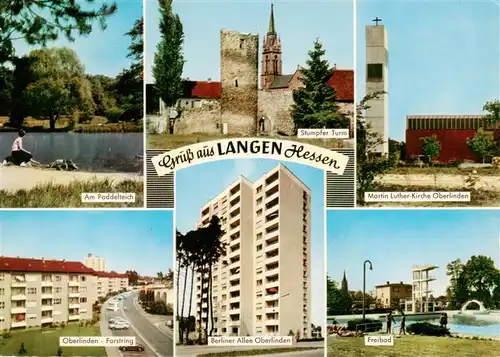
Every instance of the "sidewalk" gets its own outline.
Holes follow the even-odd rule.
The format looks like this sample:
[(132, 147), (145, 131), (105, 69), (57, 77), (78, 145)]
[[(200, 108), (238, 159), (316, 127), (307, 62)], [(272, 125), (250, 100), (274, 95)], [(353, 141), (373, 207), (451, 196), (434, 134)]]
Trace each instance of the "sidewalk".
[(137, 297), (133, 297), (133, 304), (136, 309), (139, 313), (145, 317), (160, 331), (173, 339), (173, 330), (167, 327), (166, 323), (169, 319), (162, 315), (154, 315), (146, 313), (139, 304), (138, 301)]

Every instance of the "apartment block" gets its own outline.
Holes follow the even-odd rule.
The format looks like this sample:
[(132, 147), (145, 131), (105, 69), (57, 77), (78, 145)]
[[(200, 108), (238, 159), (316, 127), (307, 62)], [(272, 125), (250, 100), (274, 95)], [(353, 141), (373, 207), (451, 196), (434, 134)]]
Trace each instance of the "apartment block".
[(97, 285), (97, 297), (102, 298), (106, 297), (110, 293), (117, 293), (124, 290), (128, 289), (129, 285), (128, 275), (113, 272), (109, 272), (97, 271), (96, 274), (98, 278)]
[[(225, 233), (221, 240), (226, 243), (226, 254), (213, 268), (212, 304), (214, 313), (213, 323), (214, 335), (228, 336), (263, 335), (288, 335), (289, 331), (300, 332), (301, 336), (310, 336), (311, 321), (310, 316), (310, 218), (311, 190), (283, 165), (279, 165), (255, 182), (241, 177), (201, 208), (199, 227), (207, 225), (213, 215), (219, 217)], [(202, 327), (208, 325), (211, 330), (212, 324), (209, 313), (207, 275), (205, 278), (203, 292), (201, 288), (201, 275), (196, 276), (197, 299), (197, 318), (199, 322), (200, 298), (203, 293), (202, 314)]]
[(104, 258), (95, 256), (89, 253), (87, 257), (84, 259), (83, 264), (87, 267), (99, 272), (103, 272), (107, 271), (106, 266), (106, 261)]
[(92, 318), (92, 306), (97, 299), (97, 282), (98, 278), (94, 270), (88, 268), (80, 262), (72, 261), (0, 257), (0, 330), (41, 326), (46, 324), (87, 320)]
[(412, 284), (406, 284), (402, 282), (394, 283), (386, 282), (386, 284), (376, 286), (376, 301), (384, 308), (399, 308), (402, 303), (404, 306), (404, 301), (412, 296)]

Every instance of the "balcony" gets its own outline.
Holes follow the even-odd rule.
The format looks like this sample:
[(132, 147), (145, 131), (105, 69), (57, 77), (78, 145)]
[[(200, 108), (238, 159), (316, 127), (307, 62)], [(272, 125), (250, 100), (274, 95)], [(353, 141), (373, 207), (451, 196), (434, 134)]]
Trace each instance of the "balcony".
[(231, 285), (229, 286), (229, 290), (230, 292), (239, 291), (241, 287), (240, 284), (234, 284), (236, 285)]
[(52, 299), (53, 297), (53, 293), (42, 293), (41, 296), (42, 299)]
[(41, 284), (42, 287), (53, 287), (54, 284), (53, 281), (42, 281)]
[(239, 327), (240, 325), (240, 321), (238, 320), (234, 320), (236, 321), (229, 321), (228, 324), (230, 327)]
[(75, 314), (73, 315), (69, 315), (68, 320), (71, 321), (78, 320), (80, 319), (80, 315), (79, 314)]
[(53, 318), (51, 317), (43, 317), (41, 320), (41, 324), (53, 323)]
[(42, 305), (41, 308), (42, 311), (51, 311), (53, 310), (53, 306), (51, 305)]
[(276, 288), (280, 287), (279, 286), (279, 280), (274, 281), (268, 282), (265, 285), (265, 289)]
[(275, 301), (279, 300), (279, 294), (274, 294), (270, 295), (265, 295), (265, 301)]
[(14, 314), (20, 314), (25, 313), (27, 312), (27, 308), (25, 307), (12, 307), (11, 309), (11, 313)]
[(229, 311), (229, 315), (239, 315), (240, 313), (240, 308), (233, 308), (235, 309), (230, 309)]
[(69, 295), (70, 298), (76, 297), (80, 297), (80, 293), (78, 292), (70, 292)]
[(80, 304), (78, 303), (69, 303), (69, 308), (72, 309), (78, 309), (80, 306)]
[(24, 281), (14, 281), (11, 283), (11, 287), (14, 288), (26, 287), (26, 282)]
[(275, 307), (266, 307), (264, 310), (265, 313), (270, 313), (268, 314), (274, 313), (278, 313), (279, 311), (279, 307), (277, 306)]
[(80, 283), (78, 281), (74, 280), (70, 280), (68, 283), (68, 286), (71, 287), (79, 287)]
[(239, 303), (241, 301), (241, 297), (239, 296), (235, 296), (237, 297), (230, 297), (229, 299), (229, 303)]
[(24, 294), (16, 294), (11, 296), (11, 300), (14, 301), (26, 300), (26, 295)]
[(26, 326), (26, 321), (25, 320), (23, 321), (12, 322), (11, 324), (11, 328), (27, 327)]
[(277, 319), (268, 319), (270, 320), (265, 320), (265, 325), (268, 326), (278, 326), (279, 324), (279, 320)]

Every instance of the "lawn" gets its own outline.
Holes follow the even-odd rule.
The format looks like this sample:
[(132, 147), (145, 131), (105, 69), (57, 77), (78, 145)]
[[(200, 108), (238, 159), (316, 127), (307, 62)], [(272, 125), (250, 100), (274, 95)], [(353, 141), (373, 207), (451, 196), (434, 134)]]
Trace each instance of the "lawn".
[(496, 341), (489, 341), (443, 337), (411, 336), (407, 335), (395, 340), (394, 346), (374, 347), (364, 345), (364, 337), (357, 338), (351, 337), (340, 338), (332, 337), (328, 338), (328, 356), (357, 357), (361, 356), (366, 357), (474, 357), (478, 356), (485, 357), (499, 357), (500, 342)]
[(471, 202), (380, 202), (368, 203), (366, 207), (406, 207), (404, 206), (413, 207), (493, 207), (500, 206), (500, 191), (496, 190), (491, 190), (479, 189), (472, 191), (469, 189), (463, 188), (441, 188), (433, 186), (412, 186), (388, 184), (377, 184), (377, 188), (372, 191), (377, 192), (433, 192), (437, 191), (458, 192), (470, 191)]
[[(59, 337), (64, 336), (100, 336), (100, 331), (98, 326), (87, 326), (83, 327), (76, 324), (71, 324), (63, 328), (57, 328), (33, 329), (21, 331), (12, 331), (12, 336), (6, 339), (0, 338), (0, 355), (7, 356), (14, 356), (18, 354), (21, 344), (23, 343), (26, 350), (25, 356), (55, 356), (59, 347)], [(105, 347), (62, 347), (62, 356), (106, 356)]]
[[(120, 132), (142, 132), (143, 128), (142, 119), (136, 123), (109, 123), (105, 117), (97, 116), (93, 116), (89, 122), (85, 123), (79, 123), (73, 124), (71, 118), (64, 117), (57, 120), (55, 124), (55, 131), (64, 132), (91, 133)], [(24, 119), (23, 125), (29, 132), (50, 132), (50, 120), (42, 120), (29, 117)], [(18, 129), (7, 125), (9, 118), (4, 116), (0, 116), (0, 132), (8, 132), (17, 131)]]
[[(144, 185), (143, 181), (137, 180), (129, 180), (116, 183), (108, 179), (104, 180), (75, 181), (67, 185), (62, 185), (49, 183), (40, 185), (29, 190), (19, 190), (15, 192), (9, 192), (4, 190), (0, 190), (0, 206), (3, 208), (89, 208), (102, 207), (109, 208), (144, 207)], [(91, 193), (135, 193), (136, 199), (136, 203), (83, 203), (81, 199), (81, 194), (86, 192)]]
[[(147, 149), (174, 149), (193, 144), (214, 140), (236, 138), (239, 136), (221, 135), (196, 134), (190, 135), (181, 135), (159, 134), (147, 134)], [(299, 139), (295, 137), (285, 137), (281, 136), (273, 137), (266, 137), (262, 136), (261, 138), (279, 139), (286, 140), (291, 140), (318, 146), (331, 149), (349, 147), (349, 140), (329, 139)]]
[(276, 348), (247, 350), (235, 351), (219, 352), (213, 353), (199, 354), (195, 357), (230, 357), (251, 356), (286, 353), (314, 350), (320, 348), (312, 347), (294, 347), (296, 348), (290, 347), (292, 348)]

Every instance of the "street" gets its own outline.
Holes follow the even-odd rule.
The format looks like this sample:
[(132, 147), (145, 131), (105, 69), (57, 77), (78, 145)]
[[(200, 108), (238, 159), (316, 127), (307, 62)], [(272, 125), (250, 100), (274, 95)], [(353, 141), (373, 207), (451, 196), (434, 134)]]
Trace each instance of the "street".
[[(151, 315), (144, 312), (137, 303), (137, 294), (132, 294), (124, 297), (120, 302), (119, 307), (119, 311), (106, 311), (107, 303), (104, 305), (101, 313), (101, 335), (111, 334), (114, 336), (136, 336), (136, 343), (143, 345), (145, 348), (145, 352), (121, 352), (114, 348), (107, 348), (108, 357), (169, 357), (173, 357), (173, 344), (172, 331), (166, 327), (166, 322), (170, 317), (158, 315)], [(124, 317), (130, 324), (130, 328), (126, 330), (115, 330), (109, 331), (107, 328), (108, 320), (112, 317), (119, 317)]]

